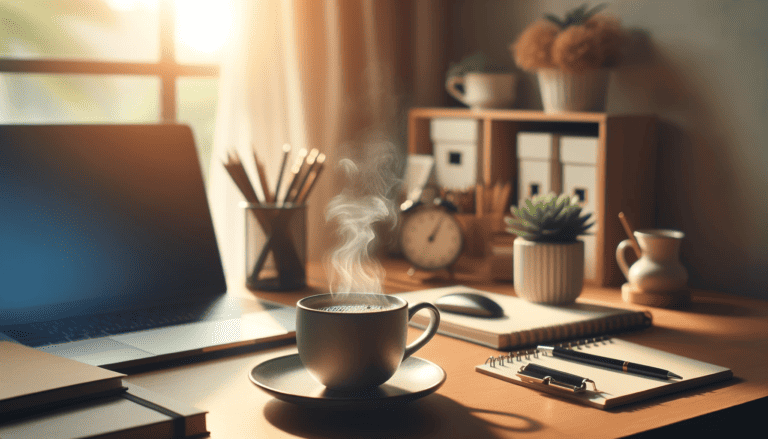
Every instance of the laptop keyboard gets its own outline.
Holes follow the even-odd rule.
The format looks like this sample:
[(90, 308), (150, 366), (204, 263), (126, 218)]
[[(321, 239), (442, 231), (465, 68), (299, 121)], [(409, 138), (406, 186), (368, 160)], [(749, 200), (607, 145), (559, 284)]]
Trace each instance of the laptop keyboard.
[[(0, 328), (1, 332), (28, 346), (36, 347), (100, 337), (207, 320), (218, 320), (231, 317), (232, 307), (216, 307), (219, 311), (213, 311), (209, 303), (193, 303), (184, 305), (162, 306), (145, 309), (105, 314), (79, 316), (49, 321), (9, 326)], [(265, 305), (265, 310), (273, 307)]]

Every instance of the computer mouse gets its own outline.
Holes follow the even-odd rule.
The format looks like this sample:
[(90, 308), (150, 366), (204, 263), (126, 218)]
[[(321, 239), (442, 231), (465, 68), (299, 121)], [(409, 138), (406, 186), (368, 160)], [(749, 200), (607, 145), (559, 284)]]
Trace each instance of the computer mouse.
[(454, 313), (462, 314), (479, 317), (495, 318), (504, 316), (503, 309), (493, 300), (481, 294), (468, 292), (453, 293), (442, 296), (435, 301), (435, 305), (439, 310)]

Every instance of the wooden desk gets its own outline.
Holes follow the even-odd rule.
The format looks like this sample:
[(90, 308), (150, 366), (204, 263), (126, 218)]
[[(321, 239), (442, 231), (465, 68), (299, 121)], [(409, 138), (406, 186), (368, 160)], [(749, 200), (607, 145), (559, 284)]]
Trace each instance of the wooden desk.
[[(690, 307), (684, 310), (652, 309), (654, 326), (644, 331), (620, 335), (623, 339), (731, 368), (734, 374), (734, 380), (607, 411), (581, 406), (477, 373), (473, 369), (496, 350), (439, 335), (416, 354), (445, 368), (449, 378), (436, 393), (397, 409), (366, 413), (342, 413), (306, 409), (276, 400), (253, 385), (248, 378), (249, 371), (262, 361), (296, 352), (295, 344), (131, 375), (127, 381), (208, 410), (207, 422), (212, 438), (299, 437), (420, 437), (459, 438), (529, 437), (619, 437), (665, 428), (664, 433), (683, 432), (726, 433), (763, 424), (762, 415), (768, 406), (768, 302), (697, 291)], [(407, 277), (404, 263), (387, 261), (386, 292), (392, 293), (442, 285), (438, 283), (423, 284)], [(288, 293), (254, 293), (259, 297), (293, 305), (299, 298), (325, 290), (321, 266), (314, 266), (309, 269), (311, 282), (317, 288)], [(581, 297), (616, 306), (635, 307), (622, 302), (618, 289), (586, 288)], [(455, 282), (513, 295), (511, 284), (495, 284), (459, 274)], [(409, 335), (412, 340), (419, 331), (411, 329)], [(750, 418), (749, 413), (760, 410), (757, 418)], [(255, 294), (241, 290), (235, 294)]]

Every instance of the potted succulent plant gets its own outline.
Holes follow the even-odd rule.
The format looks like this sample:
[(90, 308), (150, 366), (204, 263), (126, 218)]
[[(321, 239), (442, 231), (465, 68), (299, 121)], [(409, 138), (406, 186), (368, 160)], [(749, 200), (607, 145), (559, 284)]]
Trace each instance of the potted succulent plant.
[(584, 272), (584, 242), (576, 238), (585, 233), (594, 223), (587, 223), (592, 214), (582, 214), (582, 208), (567, 195), (548, 194), (537, 196), (525, 201), (522, 207), (511, 206), (512, 217), (504, 218), (508, 226), (507, 231), (518, 236), (514, 241), (513, 258), (514, 269), (513, 276), (514, 287), (518, 296), (532, 302), (558, 305), (572, 303), (582, 291)]
[(621, 49), (627, 38), (618, 19), (598, 14), (606, 5), (602, 4), (589, 9), (586, 4), (567, 12), (563, 19), (547, 13), (544, 19), (531, 24), (510, 47), (516, 64), (523, 70), (535, 72), (538, 77), (542, 100), (545, 112), (577, 111), (603, 111), (605, 107), (605, 99), (608, 82), (609, 68), (615, 66), (619, 61)]

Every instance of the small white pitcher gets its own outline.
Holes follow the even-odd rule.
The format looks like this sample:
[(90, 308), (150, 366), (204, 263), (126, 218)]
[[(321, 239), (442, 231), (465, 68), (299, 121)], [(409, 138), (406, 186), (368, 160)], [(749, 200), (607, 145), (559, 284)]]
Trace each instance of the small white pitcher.
[(616, 252), (617, 261), (624, 275), (632, 286), (640, 291), (658, 293), (669, 293), (678, 292), (686, 287), (688, 278), (687, 269), (679, 262), (680, 245), (685, 233), (675, 230), (647, 229), (635, 231), (634, 235), (638, 242), (643, 255), (629, 268), (625, 258), (625, 250), (631, 247), (631, 241), (627, 239), (622, 241), (618, 246)]

